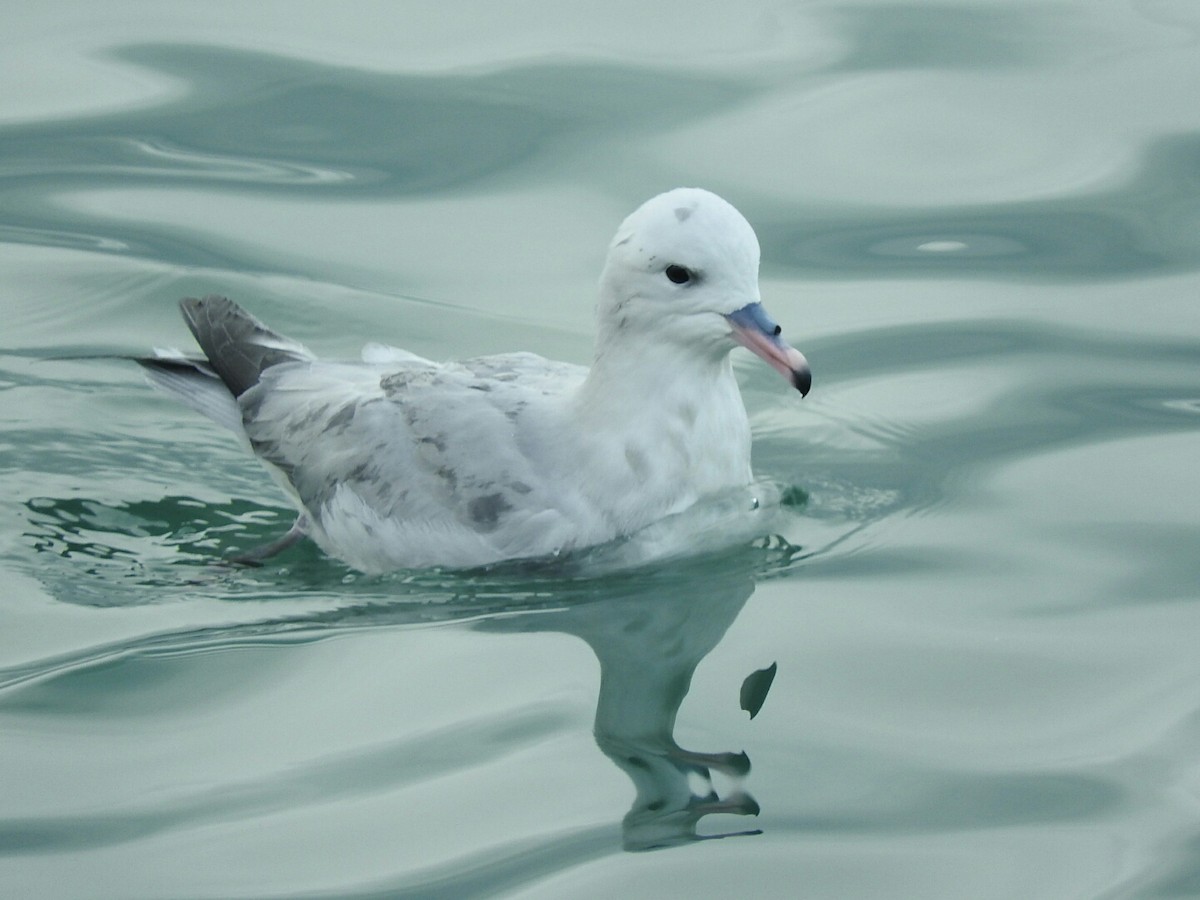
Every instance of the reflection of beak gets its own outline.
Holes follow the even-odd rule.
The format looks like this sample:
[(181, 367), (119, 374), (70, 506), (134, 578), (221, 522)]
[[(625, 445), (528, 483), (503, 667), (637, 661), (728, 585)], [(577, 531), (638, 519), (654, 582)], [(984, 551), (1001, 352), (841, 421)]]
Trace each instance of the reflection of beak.
[(754, 302), (726, 316), (732, 327), (732, 335), (737, 342), (762, 358), (785, 377), (804, 396), (809, 392), (811, 385), (811, 371), (804, 356), (784, 341), (780, 336), (782, 330), (768, 315), (760, 302)]

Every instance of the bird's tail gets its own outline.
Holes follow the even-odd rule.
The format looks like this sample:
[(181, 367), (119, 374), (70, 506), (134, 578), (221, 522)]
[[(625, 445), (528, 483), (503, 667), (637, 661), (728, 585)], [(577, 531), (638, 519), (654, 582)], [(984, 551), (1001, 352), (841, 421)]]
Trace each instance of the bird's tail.
[(207, 358), (211, 370), (236, 398), (257, 383), (263, 370), (280, 363), (313, 360), (313, 355), (300, 343), (276, 333), (228, 298), (211, 295), (201, 298), (186, 298), (180, 301), (180, 309), (186, 322)]

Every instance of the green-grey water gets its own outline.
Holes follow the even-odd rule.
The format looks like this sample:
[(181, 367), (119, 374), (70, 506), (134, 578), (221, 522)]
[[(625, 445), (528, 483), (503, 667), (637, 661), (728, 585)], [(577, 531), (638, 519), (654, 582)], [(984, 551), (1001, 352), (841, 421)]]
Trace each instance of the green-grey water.
[[(1200, 13), (1190, 2), (573, 4), (34, 4), (5, 14), (0, 101), (0, 503), (0, 894), (15, 897), (1114, 897), (1200, 896), (1200, 107)], [(368, 339), (444, 359), (515, 349), (586, 363), (596, 279), (612, 229), (641, 200), (675, 185), (703, 185), (730, 199), (756, 227), (763, 247), (763, 299), (814, 368), (814, 392), (803, 401), (748, 355), (736, 364), (753, 425), (756, 474), (783, 490), (782, 514), (769, 535), (625, 568), (614, 565), (361, 576), (303, 546), (256, 570), (221, 565), (222, 558), (279, 535), (292, 515), (267, 475), (219, 428), (153, 391), (120, 355), (190, 343), (174, 302), (186, 294), (224, 292), (323, 355), (353, 357)]]

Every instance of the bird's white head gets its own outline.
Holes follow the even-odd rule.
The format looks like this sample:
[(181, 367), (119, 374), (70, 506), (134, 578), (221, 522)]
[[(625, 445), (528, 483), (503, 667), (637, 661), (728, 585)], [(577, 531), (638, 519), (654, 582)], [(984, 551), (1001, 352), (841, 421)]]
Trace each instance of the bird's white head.
[(805, 358), (780, 338), (781, 330), (766, 313), (760, 302), (758, 280), (760, 248), (753, 228), (735, 208), (717, 195), (701, 189), (681, 188), (658, 195), (642, 205), (623, 222), (612, 241), (603, 273), (598, 311), (600, 349), (640, 338), (720, 360), (738, 343), (749, 348), (778, 370), (804, 395), (812, 381)]

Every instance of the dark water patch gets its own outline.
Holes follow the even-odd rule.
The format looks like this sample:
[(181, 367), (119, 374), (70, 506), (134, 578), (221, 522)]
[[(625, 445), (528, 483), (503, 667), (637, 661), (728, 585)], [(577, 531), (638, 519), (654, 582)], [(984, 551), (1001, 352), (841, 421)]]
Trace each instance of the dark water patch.
[[(330, 759), (289, 766), (287, 770), (251, 781), (225, 783), (181, 796), (159, 806), (113, 810), (102, 813), (0, 819), (0, 856), (36, 853), (65, 854), (135, 841), (162, 833), (290, 811), (300, 807), (373, 795), (478, 766), (551, 738), (573, 724), (567, 716), (542, 709), (530, 709), (493, 717), (484, 717), (424, 734), (411, 734), (391, 744), (346, 752)], [(157, 672), (143, 671), (155, 661), (135, 658), (108, 664), (132, 669), (122, 679), (120, 690), (126, 704), (137, 701), (138, 715), (154, 715), (139, 700), (161, 689), (157, 678), (166, 671), (186, 690), (198, 690), (193, 671), (174, 671), (174, 665), (156, 666)], [(22, 692), (20, 705), (7, 699), (0, 707), (2, 713), (111, 716), (111, 707), (85, 705), (78, 709), (45, 703), (36, 688)], [(60, 685), (55, 698), (62, 700), (85, 686), (86, 676)], [(111, 685), (98, 684), (68, 702), (76, 706)], [(128, 693), (144, 674), (151, 676), (150, 687), (141, 686), (132, 697)], [(214, 666), (206, 666), (204, 684), (208, 688)], [(226, 700), (206, 696), (204, 701), (217, 707)], [(183, 708), (195, 709), (195, 697), (181, 704)], [(165, 703), (159, 713), (168, 714), (171, 706)], [(86, 675), (103, 674), (92, 668)]]
[(768, 269), (810, 277), (849, 278), (933, 277), (1091, 281), (1196, 271), (1200, 264), (1200, 133), (1159, 136), (1143, 151), (1132, 173), (1121, 184), (1044, 200), (1015, 201), (1011, 203), (901, 210), (860, 207), (830, 216), (793, 209), (771, 213), (769, 201), (754, 216)]
[(82, 497), (35, 497), (25, 503), (33, 530), (25, 534), (36, 541), (35, 550), (67, 557), (77, 555), (108, 559), (125, 552), (119, 547), (104, 544), (102, 537), (154, 538), (164, 545), (210, 558), (219, 538), (237, 533), (254, 540), (288, 528), (294, 516), (246, 500), (234, 499), (222, 504), (204, 503), (188, 496), (169, 496), (158, 500), (110, 504)]
[(1183, 900), (1200, 896), (1200, 834), (1192, 827), (1172, 841), (1172, 846), (1161, 851), (1144, 870), (1121, 885), (1120, 893), (1114, 892), (1111, 896), (1142, 897), (1154, 900)]
[[(225, 472), (227, 478), (254, 470), (253, 461), (247, 457), (233, 455), (230, 451), (232, 441), (213, 427), (205, 430), (209, 436), (169, 440), (159, 436), (154, 437), (135, 435), (114, 426), (106, 431), (97, 423), (87, 430), (78, 430), (64, 423), (58, 427), (50, 426), (11, 429), (0, 438), (0, 446), (14, 467), (18, 466), (27, 473), (45, 472), (49, 474), (69, 472), (82, 479), (89, 478), (98, 483), (130, 471), (140, 471), (153, 480), (171, 472), (191, 472), (203, 474)], [(99, 410), (120, 405), (117, 396), (92, 398), (94, 406)], [(85, 393), (74, 399), (81, 406), (87, 406), (88, 400)], [(244, 467), (227, 465), (229, 456), (244, 463)]]
[(47, 227), (39, 227), (37, 216), (26, 216), (22, 226), (15, 226), (7, 223), (0, 226), (0, 243), (27, 244), (36, 246), (105, 253), (132, 253), (137, 249), (124, 241), (100, 234), (92, 234), (72, 229), (67, 229), (52, 219), (41, 219)]
[[(959, 362), (975, 360), (1011, 361), (1016, 371), (1026, 368), (1020, 357), (1037, 358), (1068, 371), (1077, 363), (1091, 361), (1109, 365), (1114, 373), (1144, 380), (1165, 366), (1200, 366), (1200, 342), (1186, 338), (1143, 337), (1056, 327), (1035, 321), (971, 319), (962, 321), (902, 325), (846, 333), (814, 342), (809, 354), (821, 360), (823, 380), (831, 383), (932, 369)], [(1182, 397), (1195, 392), (1182, 391)]]
[[(836, 419), (836, 427), (864, 439), (861, 447), (807, 440), (799, 429), (772, 430), (755, 437), (755, 460), (774, 478), (803, 485), (810, 495), (803, 516), (816, 521), (846, 524), (844, 537), (817, 550), (823, 566), (835, 566), (845, 552), (864, 549), (858, 530), (889, 517), (917, 512), (955, 501), (999, 467), (1046, 453), (1124, 439), (1193, 432), (1200, 429), (1200, 419), (1190, 401), (1200, 369), (1200, 344), (1190, 340), (1135, 337), (1057, 328), (1016, 321), (992, 322), (977, 320), (865, 331), (816, 342), (806, 349), (828, 385), (863, 378), (881, 382), (893, 376), (978, 365), (1005, 375), (1006, 387), (967, 405), (971, 412), (916, 424), (873, 415)], [(899, 558), (882, 547), (883, 557), (871, 564), (872, 553), (858, 554), (848, 565), (866, 575), (874, 564), (885, 574), (931, 565), (953, 567), (960, 563), (936, 555), (916, 560), (908, 553)], [(950, 398), (964, 390), (948, 374), (943, 392)], [(812, 554), (793, 558), (790, 569), (807, 565)]]
[(1082, 32), (1081, 18), (1060, 7), (1013, 4), (992, 8), (946, 3), (931, 5), (905, 4), (870, 5), (846, 4), (824, 9), (817, 14), (847, 39), (848, 48), (831, 70), (838, 72), (886, 71), (907, 69), (974, 70), (1025, 68), (1040, 63), (1059, 63), (1071, 55)]
[[(2, 242), (170, 261), (177, 265), (250, 272), (261, 269), (251, 254), (197, 239), (194, 233), (159, 223), (101, 221), (81, 212), (60, 213), (46, 197), (21, 191), (8, 193), (8, 221), (0, 231)], [(0, 198), (6, 195), (0, 174)]]
[[(1066, 546), (1089, 548), (1102, 558), (1119, 564), (1119, 571), (1106, 579), (1097, 579), (1099, 583), (1089, 600), (1087, 610), (1102, 605), (1124, 607), (1148, 603), (1199, 602), (1200, 596), (1200, 522), (1193, 524), (1141, 521), (1122, 523), (1074, 523), (1055, 536)], [(1120, 481), (1122, 474), (1114, 471), (1113, 478)], [(1055, 613), (1065, 612), (1060, 607)]]
[[(193, 596), (197, 590), (237, 593), (258, 584), (258, 580), (226, 559), (250, 547), (274, 539), (289, 528), (295, 514), (238, 498), (221, 503), (206, 503), (187, 496), (169, 496), (156, 500), (110, 503), (91, 497), (34, 497), (24, 503), (26, 521), (20, 537), (31, 551), (9, 561), (44, 585), (60, 601), (89, 606), (121, 606), (157, 603)], [(321, 566), (322, 560), (315, 547), (293, 549), (287, 560), (299, 574)], [(324, 581), (336, 585), (344, 573), (343, 567), (326, 568)]]
[[(393, 898), (411, 898), (415, 900), (448, 900), (460, 898), (488, 898), (568, 872), (573, 868), (613, 854), (618, 840), (615, 827), (600, 826), (555, 833), (528, 840), (506, 842), (501, 846), (455, 858), (448, 862), (368, 885), (339, 887), (336, 896), (350, 900), (389, 900)], [(291, 893), (274, 896), (295, 897)]]
[(1129, 801), (1126, 791), (1114, 780), (1070, 771), (1042, 773), (956, 774), (938, 772), (897, 778), (874, 795), (879, 803), (856, 813), (844, 812), (790, 817), (783, 826), (812, 837), (823, 834), (853, 834), (955, 832), (974, 829), (989, 829), (1027, 825), (1094, 821), (1120, 811)]
[(943, 547), (932, 547), (922, 551), (892, 549), (881, 543), (865, 540), (859, 544), (848, 546), (836, 543), (792, 560), (789, 565), (780, 567), (778, 572), (767, 575), (763, 581), (773, 577), (795, 578), (802, 570), (806, 581), (819, 580), (838, 582), (848, 579), (889, 581), (914, 576), (937, 574), (944, 577), (976, 571), (980, 559), (966, 559), (960, 556), (949, 558)]
[(478, 183), (523, 165), (542, 164), (569, 143), (643, 129), (653, 131), (673, 127), (744, 100), (757, 89), (750, 83), (719, 76), (575, 61), (526, 64), (484, 72), (431, 74), (379, 73), (218, 46), (146, 44), (113, 50), (112, 56), (186, 85), (185, 95), (151, 107), (51, 122), (0, 127), (0, 184), (45, 181), (60, 189), (71, 184), (158, 186), (183, 182), (226, 183), (240, 190), (318, 191), (375, 197), (440, 192)]
[(544, 178), (549, 167), (598, 142), (676, 127), (746, 100), (763, 87), (730, 77), (578, 61), (532, 63), (484, 72), (428, 74), (387, 74), (217, 46), (144, 44), (111, 51), (114, 57), (186, 86), (184, 94), (147, 107), (46, 122), (0, 125), (0, 193), (5, 205), (4, 239), (17, 243), (82, 249), (244, 272), (260, 271), (263, 263), (254, 254), (180, 228), (62, 210), (56, 195), (74, 190), (192, 188), (377, 199), (474, 189), (521, 171)]
[(269, 658), (260, 654), (252, 662), (231, 652), (238, 644), (225, 645), (178, 643), (171, 648), (159, 641), (152, 652), (139, 652), (128, 646), (110, 649), (97, 659), (80, 662), (60, 661), (44, 667), (42, 674), (21, 682), (19, 672), (8, 673), (10, 681), (0, 703), (0, 710), (6, 715), (92, 718), (112, 725), (122, 721), (125, 727), (146, 727), (153, 730), (183, 709), (214, 709), (235, 701), (256, 678), (270, 678), (273, 673), (263, 671), (269, 661), (282, 666), (284, 657)]

